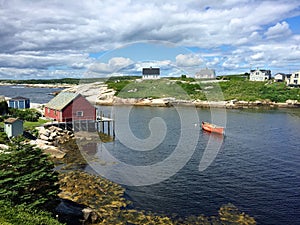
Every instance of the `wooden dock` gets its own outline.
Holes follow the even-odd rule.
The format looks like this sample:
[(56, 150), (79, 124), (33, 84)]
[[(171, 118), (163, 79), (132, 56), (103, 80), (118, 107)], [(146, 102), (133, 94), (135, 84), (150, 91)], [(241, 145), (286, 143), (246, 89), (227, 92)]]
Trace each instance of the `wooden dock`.
[(44, 127), (55, 126), (57, 126), (63, 129), (70, 130), (74, 131), (72, 132), (82, 131), (97, 132), (95, 131), (111, 136), (114, 140), (115, 136), (115, 120), (108, 115), (109, 116), (105, 116), (102, 112), (98, 115), (97, 114), (96, 120), (87, 120), (89, 119), (84, 120), (68, 121), (64, 122), (52, 121), (44, 124)]

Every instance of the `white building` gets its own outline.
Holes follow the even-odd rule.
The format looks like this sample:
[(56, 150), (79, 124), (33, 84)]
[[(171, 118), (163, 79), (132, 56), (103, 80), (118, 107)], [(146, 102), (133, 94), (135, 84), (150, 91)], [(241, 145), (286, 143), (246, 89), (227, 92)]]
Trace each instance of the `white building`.
[(299, 86), (300, 84), (300, 71), (298, 71), (291, 74), (291, 75), (286, 77), (286, 79), (287, 85), (292, 86)]
[(265, 81), (271, 79), (271, 70), (255, 69), (257, 70), (250, 70), (250, 81)]
[(142, 78), (143, 80), (160, 79), (160, 68), (155, 68), (149, 67), (151, 68), (143, 68), (142, 73)]
[(285, 74), (283, 73), (277, 73), (274, 77), (274, 81), (277, 82), (283, 82), (285, 79)]
[(195, 79), (211, 78), (215, 78), (215, 70), (206, 68), (205, 69), (201, 69), (200, 71), (195, 74)]

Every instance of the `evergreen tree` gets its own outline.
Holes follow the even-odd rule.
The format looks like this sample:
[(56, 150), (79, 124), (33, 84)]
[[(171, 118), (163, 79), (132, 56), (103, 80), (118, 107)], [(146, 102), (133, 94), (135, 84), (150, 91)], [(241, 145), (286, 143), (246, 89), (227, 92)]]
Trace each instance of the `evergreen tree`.
[(17, 139), (5, 153), (0, 153), (0, 199), (10, 201), (13, 205), (25, 204), (31, 207), (38, 207), (46, 209), (51, 208), (57, 197), (59, 189), (58, 183), (58, 176), (57, 172), (54, 172), (54, 165), (42, 151), (42, 150), (31, 145), (24, 143), (21, 139)]
[(0, 115), (4, 115), (8, 113), (8, 105), (6, 101), (1, 101), (0, 104)]

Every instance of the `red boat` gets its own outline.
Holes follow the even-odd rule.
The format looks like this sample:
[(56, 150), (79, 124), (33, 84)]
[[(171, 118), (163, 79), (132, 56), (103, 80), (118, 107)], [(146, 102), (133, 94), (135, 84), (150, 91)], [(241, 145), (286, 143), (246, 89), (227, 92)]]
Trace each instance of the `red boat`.
[(224, 127), (221, 127), (210, 123), (204, 122), (202, 122), (202, 129), (209, 132), (221, 134), (224, 134)]

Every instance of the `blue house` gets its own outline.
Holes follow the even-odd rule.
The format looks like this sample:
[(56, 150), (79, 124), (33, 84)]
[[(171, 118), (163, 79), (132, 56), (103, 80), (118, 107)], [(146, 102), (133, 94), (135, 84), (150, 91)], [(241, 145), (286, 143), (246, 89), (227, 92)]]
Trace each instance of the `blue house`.
[(9, 101), (9, 107), (13, 108), (17, 108), (21, 109), (30, 108), (30, 101), (29, 99), (24, 97), (18, 96), (19, 97), (11, 98)]

